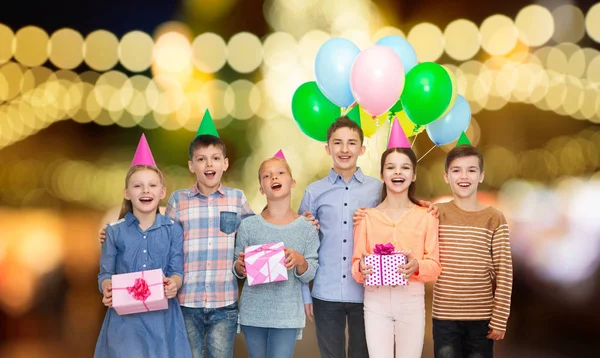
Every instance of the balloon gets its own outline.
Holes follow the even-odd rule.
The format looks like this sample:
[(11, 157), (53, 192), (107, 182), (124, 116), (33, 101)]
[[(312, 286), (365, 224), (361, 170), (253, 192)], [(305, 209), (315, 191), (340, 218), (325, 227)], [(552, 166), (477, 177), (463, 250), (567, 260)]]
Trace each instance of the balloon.
[(400, 99), (398, 99), (398, 101), (391, 107), (389, 111), (395, 113), (397, 113), (403, 111), (403, 109), (402, 104)]
[(441, 117), (452, 101), (453, 84), (449, 74), (441, 65), (430, 62), (425, 62), (417, 65), (406, 75), (406, 81), (404, 90), (401, 97), (402, 104), (410, 120), (417, 125), (426, 125)]
[(428, 134), (433, 143), (438, 146), (447, 144), (456, 141), (469, 126), (471, 118), (471, 111), (468, 101), (462, 96), (458, 94), (454, 105), (448, 113), (443, 117), (427, 125), (426, 128)]
[(308, 136), (313, 139), (324, 142), (327, 140), (327, 131), (329, 127), (340, 115), (340, 108), (333, 104), (323, 95), (314, 81), (304, 83), (298, 87), (293, 96), (292, 101), (292, 112), (295, 120), (302, 131)]
[(415, 51), (413, 47), (406, 39), (399, 36), (390, 35), (378, 40), (376, 44), (388, 47), (392, 49), (400, 58), (404, 67), (405, 74), (418, 64), (417, 56)]
[(411, 137), (425, 130), (426, 129), (422, 126), (418, 126), (413, 123), (407, 116), (405, 111), (402, 111), (395, 114), (398, 119), (401, 126), (403, 130), (407, 137)]
[(359, 54), (360, 50), (356, 45), (347, 39), (339, 38), (331, 38), (322, 45), (317, 53), (315, 61), (315, 75), (317, 84), (324, 95), (332, 102), (340, 107), (348, 107), (355, 101), (350, 88), (350, 73), (352, 65)]
[(374, 45), (360, 53), (353, 64), (350, 74), (350, 86), (357, 103), (368, 113), (372, 115), (378, 116), (388, 111), (397, 101), (403, 90), (405, 77), (402, 63), (399, 57), (390, 48), (378, 45)]
[(453, 106), (455, 102), (457, 97), (458, 91), (455, 74), (451, 71), (445, 66), (441, 65), (446, 71), (450, 77), (452, 84), (452, 90), (451, 101), (448, 106), (446, 110), (444, 112), (440, 117), (440, 118), (444, 116), (450, 111)]

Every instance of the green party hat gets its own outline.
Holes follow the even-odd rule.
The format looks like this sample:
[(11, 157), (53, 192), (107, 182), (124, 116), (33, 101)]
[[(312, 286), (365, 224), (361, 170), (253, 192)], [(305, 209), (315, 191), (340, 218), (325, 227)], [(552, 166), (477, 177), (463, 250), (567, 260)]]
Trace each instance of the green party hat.
[(207, 109), (203, 117), (197, 132), (195, 136), (204, 135), (212, 135), (218, 137), (220, 137), (219, 136), (214, 123), (211, 115), (208, 109)]
[(456, 145), (456, 146), (465, 145), (472, 145), (465, 132), (463, 132), (460, 136)]

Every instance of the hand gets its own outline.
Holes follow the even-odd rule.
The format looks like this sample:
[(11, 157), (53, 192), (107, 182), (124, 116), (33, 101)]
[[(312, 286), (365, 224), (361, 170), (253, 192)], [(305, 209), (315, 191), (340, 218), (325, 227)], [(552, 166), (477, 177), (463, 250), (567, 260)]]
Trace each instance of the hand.
[(106, 234), (105, 227), (111, 223), (109, 223), (107, 222), (104, 227), (102, 227), (99, 231), (99, 241), (102, 245), (106, 238)]
[(439, 210), (437, 206), (428, 201), (424, 201), (422, 200), (420, 201), (419, 202), (419, 206), (425, 207), (427, 208), (427, 212), (432, 214), (436, 219), (439, 218)]
[(496, 329), (490, 328), (488, 332), (487, 338), (489, 339), (496, 340), (500, 340), (504, 339), (505, 333), (505, 331), (501, 331)]
[(245, 267), (245, 262), (244, 260), (245, 254), (244, 252), (240, 252), (238, 255), (238, 258), (235, 264), (235, 269), (239, 276), (246, 277), (247, 275)]
[(177, 284), (173, 279), (169, 277), (165, 277), (163, 280), (164, 286), (165, 296), (169, 299), (170, 299), (176, 296), (178, 291)]
[(373, 273), (371, 265), (366, 265), (365, 260), (365, 254), (363, 254), (360, 261), (359, 266), (361, 274), (362, 274), (363, 280), (368, 280), (369, 276)]
[(313, 304), (304, 304), (304, 308), (305, 314), (308, 320), (312, 322), (314, 322), (314, 315), (313, 308)]
[(290, 270), (297, 266), (297, 273), (300, 275), (305, 272), (308, 267), (308, 264), (305, 259), (303, 255), (290, 248), (285, 248), (285, 255), (286, 259), (285, 261), (287, 270)]
[(112, 281), (110, 280), (104, 280), (102, 284), (103, 297), (102, 301), (104, 305), (108, 307), (112, 307)]
[(416, 272), (418, 272), (419, 268), (419, 264), (418, 260), (414, 258), (411, 252), (407, 252), (406, 255), (407, 260), (407, 264), (403, 265), (398, 265), (398, 269), (399, 268), (397, 272), (400, 274), (404, 274), (405, 275), (405, 279), (407, 280)]
[(366, 210), (365, 207), (361, 207), (354, 212), (353, 217), (353, 225), (355, 226), (363, 220), (366, 214)]
[(318, 220), (313, 216), (311, 212), (307, 211), (305, 212), (303, 212), (302, 215), (303, 216), (307, 219), (305, 220), (308, 221), (312, 222), (313, 226), (315, 226), (317, 230), (320, 230), (320, 226)]

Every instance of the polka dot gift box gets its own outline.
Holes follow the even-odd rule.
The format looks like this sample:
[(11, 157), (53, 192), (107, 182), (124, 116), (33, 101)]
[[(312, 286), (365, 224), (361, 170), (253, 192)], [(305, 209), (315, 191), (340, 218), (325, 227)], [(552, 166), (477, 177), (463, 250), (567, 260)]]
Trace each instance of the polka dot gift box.
[(384, 245), (380, 244), (376, 245), (373, 251), (373, 254), (365, 256), (365, 264), (372, 266), (372, 270), (373, 272), (365, 282), (366, 286), (390, 286), (407, 285), (408, 283), (403, 274), (398, 274), (398, 265), (406, 264), (406, 256), (401, 252), (395, 250), (394, 246), (390, 243)]

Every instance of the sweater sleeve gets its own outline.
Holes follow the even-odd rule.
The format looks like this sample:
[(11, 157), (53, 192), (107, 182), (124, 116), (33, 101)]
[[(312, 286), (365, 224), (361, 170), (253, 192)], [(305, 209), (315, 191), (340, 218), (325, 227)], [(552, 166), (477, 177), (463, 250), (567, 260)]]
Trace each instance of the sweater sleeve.
[(238, 275), (235, 269), (235, 264), (237, 260), (240, 253), (244, 251), (246, 246), (248, 246), (248, 238), (249, 240), (248, 234), (243, 220), (238, 228), (236, 235), (236, 239), (234, 253), (234, 258), (232, 268), (233, 273), (237, 278), (241, 279), (245, 279), (245, 277)]
[(435, 280), (441, 274), (441, 266), (439, 256), (439, 243), (438, 238), (439, 220), (432, 215), (428, 213), (426, 217), (426, 227), (423, 258), (421, 259), (417, 259), (419, 263), (419, 268), (417, 273), (413, 276), (417, 281), (426, 282)]
[[(308, 264), (308, 268), (302, 275), (298, 275), (296, 269), (294, 269), (294, 275), (304, 284), (308, 284), (315, 277), (318, 266), (318, 251), (320, 244), (320, 242), (317, 230), (316, 231), (312, 225), (307, 230), (307, 240), (305, 248), (303, 255), (306, 260)], [(307, 302), (306, 301), (303, 296), (303, 302)]]
[(504, 331), (507, 323), (510, 312), (510, 305), (512, 290), (512, 282), (513, 278), (512, 267), (512, 261), (510, 245), (508, 224), (502, 214), (499, 226), (494, 231), (492, 237), (492, 257), (493, 265), (496, 281), (496, 288), (494, 294), (494, 302), (490, 324), (491, 328)]
[(352, 275), (356, 282), (360, 283), (364, 283), (364, 280), (360, 271), (360, 261), (362, 258), (363, 254), (369, 254), (368, 246), (367, 231), (367, 224), (369, 220), (368, 214), (354, 227), (354, 251), (352, 261)]

